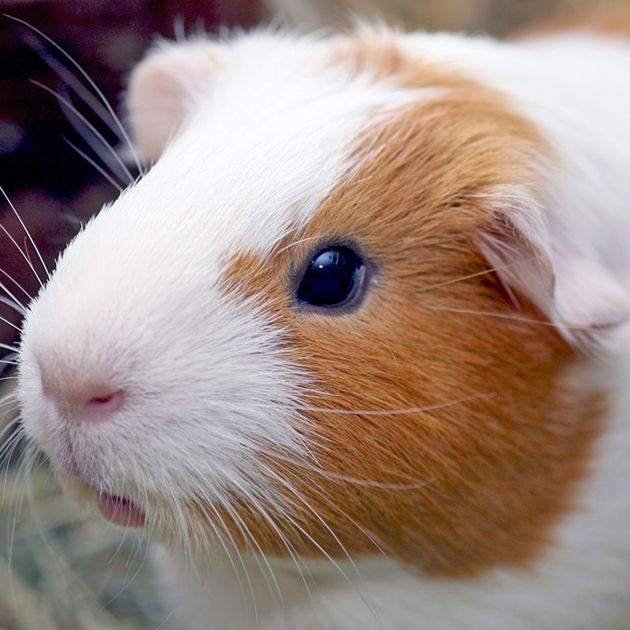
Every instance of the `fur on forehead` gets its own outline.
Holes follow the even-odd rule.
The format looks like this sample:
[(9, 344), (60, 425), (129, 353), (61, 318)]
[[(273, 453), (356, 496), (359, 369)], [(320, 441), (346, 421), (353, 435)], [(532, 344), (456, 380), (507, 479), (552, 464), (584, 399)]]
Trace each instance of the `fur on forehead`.
[(331, 42), (314, 38), (275, 34), (262, 31), (221, 42), (201, 41), (161, 45), (132, 73), (127, 104), (133, 131), (142, 152), (158, 161), (146, 178), (180, 206), (184, 197), (204, 213), (204, 223), (221, 236), (222, 247), (268, 251), (287, 233), (305, 224), (335, 185), (356, 166), (355, 144), (365, 126), (371, 124), (376, 113), (384, 114), (414, 100), (432, 97), (432, 90), (423, 94), (397, 84), (392, 80), (375, 81), (368, 71), (358, 76), (350, 65), (331, 63)]

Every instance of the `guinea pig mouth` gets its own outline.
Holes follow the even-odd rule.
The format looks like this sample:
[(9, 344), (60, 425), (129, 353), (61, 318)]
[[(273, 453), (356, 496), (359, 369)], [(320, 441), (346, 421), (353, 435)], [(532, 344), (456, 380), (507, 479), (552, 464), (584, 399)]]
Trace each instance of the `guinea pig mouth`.
[(146, 514), (137, 503), (123, 496), (110, 494), (102, 491), (100, 492), (91, 485), (79, 477), (69, 475), (59, 470), (58, 478), (64, 493), (81, 505), (88, 506), (96, 504), (102, 516), (107, 520), (115, 524), (127, 527), (143, 527), (146, 522)]
[(123, 497), (101, 493), (98, 495), (97, 502), (99, 510), (105, 519), (115, 524), (127, 527), (142, 527), (145, 523), (145, 513), (132, 501)]

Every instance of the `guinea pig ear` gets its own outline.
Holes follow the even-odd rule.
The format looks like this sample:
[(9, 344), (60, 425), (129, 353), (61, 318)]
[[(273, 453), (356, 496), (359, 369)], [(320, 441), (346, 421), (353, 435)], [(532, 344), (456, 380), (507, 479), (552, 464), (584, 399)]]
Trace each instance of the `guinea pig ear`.
[(609, 272), (593, 257), (564, 241), (556, 234), (542, 211), (533, 204), (521, 209), (509, 204), (509, 209), (496, 212), (482, 233), (481, 247), (486, 257), (507, 287), (512, 287), (534, 303), (571, 343), (578, 344), (598, 339), (598, 334), (619, 326), (630, 318), (630, 296)]
[(220, 46), (209, 41), (199, 40), (182, 43), (160, 42), (133, 70), (130, 77), (126, 100), (129, 121), (136, 144), (145, 159), (150, 160), (157, 159), (173, 136), (179, 131), (189, 115), (193, 111), (198, 98), (208, 91), (216, 68), (220, 63)]

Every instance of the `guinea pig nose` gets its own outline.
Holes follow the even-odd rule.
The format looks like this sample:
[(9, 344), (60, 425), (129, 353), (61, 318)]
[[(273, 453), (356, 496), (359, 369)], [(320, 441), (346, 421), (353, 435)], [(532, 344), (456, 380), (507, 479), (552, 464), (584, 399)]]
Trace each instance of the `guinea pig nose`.
[(121, 408), (123, 400), (123, 391), (109, 387), (97, 387), (95, 388), (90, 388), (84, 392), (82, 397), (83, 401), (79, 405), (78, 412), (87, 419), (95, 419), (104, 418), (116, 412)]
[(67, 420), (76, 422), (109, 421), (123, 405), (124, 399), (124, 391), (105, 382), (74, 383), (55, 387), (49, 387), (42, 378), (44, 395), (52, 400), (56, 408)]

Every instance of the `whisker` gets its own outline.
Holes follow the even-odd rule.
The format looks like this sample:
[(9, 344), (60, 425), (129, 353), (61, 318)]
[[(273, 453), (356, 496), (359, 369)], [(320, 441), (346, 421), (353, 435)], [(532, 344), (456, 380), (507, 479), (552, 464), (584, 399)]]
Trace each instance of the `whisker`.
[(120, 193), (124, 190), (122, 187), (107, 171), (88, 155), (69, 140), (62, 134), (64, 141), (92, 166)]
[[(310, 491), (315, 493), (319, 498), (323, 500), (334, 510), (346, 519), (364, 535), (385, 558), (389, 557), (381, 544), (377, 540), (375, 535), (367, 530), (343, 510), (325, 493), (315, 487), (311, 486)], [(283, 473), (291, 476), (295, 478), (299, 481), (303, 481), (291, 470), (285, 466), (281, 466)], [(294, 462), (290, 460), (284, 460), (295, 465), (300, 466), (301, 462)], [(278, 465), (278, 458), (274, 461)], [(399, 489), (397, 486), (393, 489)]]
[[(21, 328), (17, 325), (9, 320), (1, 316), (0, 317), (0, 321), (6, 324), (16, 330), (18, 333), (21, 332)], [(1, 298), (0, 301), (2, 301)]]
[[(18, 418), (16, 418), (6, 423), (6, 424), (0, 431), (0, 440), (4, 439), (6, 434), (13, 430), (17, 424)], [(16, 407), (4, 410), (3, 411), (3, 417), (13, 412), (17, 409), (17, 405)], [(2, 455), (0, 455), (0, 465), (2, 465), (2, 459)]]
[[(246, 542), (251, 551), (259, 570), (265, 581), (267, 587), (277, 600), (282, 608), (286, 608), (280, 587), (275, 574), (265, 554), (251, 531), (235, 509), (230, 505), (229, 501), (225, 501), (222, 505), (238, 528), (241, 535)], [(268, 574), (271, 578), (273, 585), (269, 582)], [(251, 544), (255, 549), (251, 550)]]
[(2, 446), (0, 449), (0, 463), (4, 460), (6, 461), (3, 490), (3, 494), (6, 494), (8, 479), (8, 474), (9, 464), (16, 448), (20, 442), (25, 436), (25, 432), (21, 424), (17, 423), (15, 430)]
[(303, 469), (317, 474), (330, 480), (353, 484), (354, 485), (385, 490), (396, 490), (405, 491), (422, 489), (430, 485), (431, 480), (427, 480), (405, 483), (380, 482), (373, 480), (356, 478), (356, 477), (330, 472), (302, 461), (288, 459), (277, 453), (273, 453), (276, 460), (282, 460), (291, 465), (297, 466)]
[(163, 630), (166, 626), (166, 624), (170, 621), (172, 617), (175, 612), (172, 608), (166, 615), (162, 622), (154, 629), (157, 630)]
[[(350, 554), (334, 532), (322, 517), (287, 481), (263, 464), (260, 464), (263, 469), (291, 493), (298, 501), (304, 505), (331, 535), (347, 560), (361, 583), (364, 584), (363, 578)], [(365, 598), (347, 574), (335, 559), (303, 528), (289, 515), (285, 513), (285, 517), (326, 557), (345, 580), (352, 587), (374, 617), (379, 627), (383, 628), (382, 620), (373, 607)]]
[[(224, 532), (231, 544), (236, 554), (245, 576), (251, 596), (251, 601), (257, 626), (259, 625), (259, 616), (255, 593), (252, 583), (243, 558), (233, 537), (226, 525), (224, 520), (214, 505), (212, 501), (207, 501), (206, 504), (210, 508), (220, 524)], [(197, 505), (207, 517), (207, 521), (215, 533), (234, 571), (235, 575), (240, 587), (244, 602), (248, 601), (247, 600), (243, 583), (240, 577), (239, 571), (229, 551), (225, 542), (219, 532), (217, 526), (214, 521), (202, 506)], [(218, 497), (222, 504), (225, 502)]]
[[(13, 300), (0, 295), (0, 303), (1, 303), (11, 308), (16, 312), (23, 316), (26, 314), (25, 309), (18, 304)], [(4, 285), (0, 282), (0, 289), (4, 289)]]
[[(25, 492), (24, 484), (27, 478), (24, 474), (27, 472), (26, 467), (21, 465), (25, 463), (24, 457), (27, 451), (23, 451), (17, 465), (18, 474), (16, 475), (15, 482), (16, 487), (22, 489), (18, 496), (17, 500), (12, 503), (10, 512), (7, 516), (7, 546), (8, 550), (7, 563), (7, 569), (10, 576), (13, 577), (13, 554), (17, 523), (21, 514)], [(6, 490), (8, 477), (9, 463), (12, 459), (14, 450), (20, 442), (19, 438), (14, 444), (7, 456), (7, 465), (5, 470), (4, 487), (4, 493), (6, 496)], [(10, 588), (13, 595), (13, 584), (11, 579)]]
[(39, 249), (35, 243), (30, 232), (10, 199), (4, 189), (0, 185), (0, 191), (9, 205), (13, 213), (17, 219), (20, 225), (24, 231), (27, 237), (34, 249), (42, 266), (46, 273), (47, 278), (50, 278), (50, 274), (45, 262), (41, 254)]
[(128, 179), (129, 183), (133, 183), (134, 179), (131, 173), (118, 154), (105, 138), (101, 132), (80, 112), (63, 96), (48, 86), (31, 78), (30, 82), (39, 87), (51, 95), (68, 108), (73, 111), (76, 115), (101, 142), (112, 156), (123, 172)]
[[(9, 231), (5, 227), (1, 222), (0, 224), (0, 229), (7, 237), (11, 242), (18, 250), (20, 254), (27, 264), (35, 276), (41, 287), (43, 283), (40, 277), (27, 254), (23, 251)], [(6, 194), (3, 188), (0, 185), (0, 191), (4, 197), (9, 203), (15, 214), (19, 217), (13, 205)]]
[[(140, 574), (145, 565), (147, 555), (145, 551), (143, 555), (142, 559), (138, 564), (137, 568), (130, 578), (128, 572), (123, 579), (123, 584), (115, 594), (111, 596), (100, 606), (99, 611), (104, 611), (111, 606), (111, 604), (123, 594), (130, 587)], [(125, 529), (125, 537), (127, 533)]]
[[(14, 279), (14, 277), (4, 270), (0, 268), (0, 274), (4, 275), (8, 279), (18, 288), (19, 288), (26, 297), (29, 302), (32, 300), (32, 297), (28, 291), (19, 283)], [(14, 299), (16, 303), (20, 305), (25, 311), (27, 310), (26, 306), (20, 301), (11, 293), (8, 290), (3, 283), (2, 287), (8, 295)]]
[(280, 249), (275, 253), (279, 254), (289, 249), (298, 245), (312, 240), (321, 239), (321, 235), (314, 235), (316, 236), (311, 236), (300, 239), (289, 244)]
[[(309, 585), (303, 572), (294, 549), (290, 542), (268, 512), (264, 507), (262, 502), (256, 498), (254, 492), (249, 490), (242, 484), (236, 483), (237, 492), (246, 497), (253, 508), (257, 510), (263, 517), (274, 531), (284, 545), (293, 561), (304, 584), (307, 594), (312, 602), (312, 596)], [(252, 534), (251, 538), (267, 566), (276, 587), (283, 608), (285, 603), (278, 583), (272, 568), (264, 553), (255, 539)], [(238, 514), (234, 509), (234, 515)]]
[(110, 114), (97, 97), (85, 87), (77, 77), (64, 65), (60, 62), (30, 33), (25, 33), (23, 39), (57, 75), (66, 85), (70, 87), (86, 106), (90, 108), (119, 140), (123, 139), (119, 129), (113, 124)]
[(434, 310), (444, 311), (457, 313), (476, 316), (484, 316), (524, 323), (533, 324), (557, 329), (561, 328), (578, 331), (594, 333), (598, 331), (596, 327), (582, 326), (566, 324), (557, 324), (553, 322), (504, 313), (488, 311), (478, 311), (474, 310), (445, 307), (430, 307)]
[(514, 267), (517, 267), (525, 263), (540, 260), (542, 256), (532, 256), (513, 263), (493, 267), (477, 272), (466, 275), (440, 283), (426, 287), (424, 287), (415, 293), (416, 295), (420, 294), (468, 280), (499, 272), (508, 270)]
[[(255, 493), (254, 489), (258, 483), (252, 483), (252, 492), (241, 484), (236, 484), (237, 491), (245, 496), (249, 502), (251, 506), (259, 512), (267, 522), (287, 550), (305, 588), (306, 593), (312, 606), (316, 606), (308, 579), (309, 577), (316, 589), (317, 586), (311, 573), (307, 566), (301, 561), (295, 548), (279, 526), (274, 520), (269, 512), (264, 508), (263, 503), (255, 498)], [(266, 554), (263, 554), (266, 564), (269, 565)], [(282, 508), (281, 515), (286, 516), (286, 511)], [(274, 509), (279, 510), (279, 505), (275, 504)], [(275, 575), (270, 567), (271, 573), (275, 581)], [(284, 608), (284, 598), (281, 597), (282, 604)]]
[(137, 168), (140, 173), (144, 173), (139, 157), (131, 140), (119, 118), (102, 91), (95, 82), (78, 62), (58, 44), (51, 38), (34, 26), (23, 20), (5, 13), (4, 16), (21, 24), (40, 36), (64, 56), (78, 71), (86, 80), (106, 108), (112, 119), (121, 132), (123, 138), (128, 146), (134, 160)]
[(445, 408), (479, 399), (492, 398), (496, 395), (493, 393), (486, 393), (472, 395), (451, 400), (446, 402), (433, 404), (420, 407), (403, 408), (387, 410), (369, 410), (361, 409), (357, 410), (349, 409), (337, 409), (306, 406), (298, 406), (298, 410), (305, 411), (343, 415), (381, 416), (384, 415), (392, 416), (399, 415), (424, 413)]
[[(120, 170), (118, 163), (112, 159), (109, 151), (104, 152), (102, 143), (89, 132), (91, 131), (83, 121), (78, 117), (79, 111), (73, 105), (72, 109), (65, 105), (60, 105), (61, 108), (67, 120), (80, 138), (84, 141), (93, 152), (106, 166), (113, 175)], [(124, 183), (125, 178), (125, 174), (124, 171), (121, 176)], [(66, 142), (69, 141), (61, 134)], [(71, 102), (67, 96), (68, 102)]]

